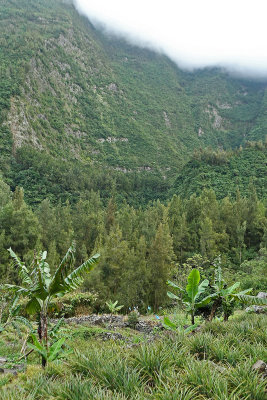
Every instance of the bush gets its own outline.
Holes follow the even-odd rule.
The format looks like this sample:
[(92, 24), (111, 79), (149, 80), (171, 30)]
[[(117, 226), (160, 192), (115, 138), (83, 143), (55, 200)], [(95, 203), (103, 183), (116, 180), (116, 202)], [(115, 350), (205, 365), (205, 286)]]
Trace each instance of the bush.
[(128, 325), (132, 328), (134, 329), (139, 320), (138, 317), (138, 313), (135, 311), (133, 311), (129, 313), (128, 318)]
[(69, 317), (93, 313), (93, 306), (97, 298), (97, 294), (90, 292), (77, 292), (75, 293), (69, 293), (65, 295), (56, 301), (53, 305), (57, 309), (56, 316), (60, 318), (61, 317)]

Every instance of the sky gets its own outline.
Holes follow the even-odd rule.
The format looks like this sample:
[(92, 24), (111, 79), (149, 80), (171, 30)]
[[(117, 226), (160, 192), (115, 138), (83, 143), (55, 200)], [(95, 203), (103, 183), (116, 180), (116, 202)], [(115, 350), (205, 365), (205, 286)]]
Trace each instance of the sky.
[(78, 11), (89, 18), (94, 25), (98, 25), (108, 33), (124, 38), (129, 42), (144, 48), (149, 48), (164, 54), (171, 58), (179, 67), (191, 70), (198, 68), (217, 66), (226, 68), (230, 72), (249, 77), (267, 78), (267, 0), (130, 0), (73, 0)]

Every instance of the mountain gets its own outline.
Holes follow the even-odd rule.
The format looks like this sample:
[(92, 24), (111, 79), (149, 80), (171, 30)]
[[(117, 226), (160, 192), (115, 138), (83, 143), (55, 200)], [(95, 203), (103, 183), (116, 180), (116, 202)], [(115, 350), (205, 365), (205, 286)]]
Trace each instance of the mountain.
[[(49, 194), (57, 200), (61, 194), (49, 193), (49, 188), (43, 189), (44, 185), (51, 185), (51, 165), (60, 171), (71, 170), (66, 180), (70, 181), (63, 191), (72, 193), (70, 198), (78, 197), (79, 187), (72, 188), (73, 180), (80, 180), (79, 175), (90, 176), (90, 183), (79, 182), (81, 187), (110, 191), (113, 185), (125, 192), (125, 197), (134, 190), (139, 193), (141, 202), (165, 196), (168, 189), (196, 148), (207, 147), (229, 149), (237, 147), (248, 140), (258, 140), (265, 137), (267, 125), (267, 96), (266, 83), (235, 78), (218, 69), (206, 69), (193, 72), (182, 71), (166, 57), (128, 44), (122, 40), (107, 36), (96, 28), (85, 18), (79, 15), (71, 3), (59, 0), (0, 0), (0, 69), (1, 73), (0, 92), (0, 142), (1, 154), (0, 165), (5, 178), (11, 186), (20, 185), (26, 187), (26, 195), (33, 204), (35, 194), (39, 193), (38, 201)], [(112, 183), (106, 185), (107, 175)]]

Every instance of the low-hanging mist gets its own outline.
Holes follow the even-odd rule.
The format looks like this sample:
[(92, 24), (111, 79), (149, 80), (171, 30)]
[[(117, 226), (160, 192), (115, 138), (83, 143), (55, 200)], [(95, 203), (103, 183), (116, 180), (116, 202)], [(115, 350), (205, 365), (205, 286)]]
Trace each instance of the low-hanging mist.
[(191, 70), (196, 68), (211, 67), (216, 66), (225, 68), (231, 72), (239, 75), (257, 78), (267, 78), (267, 54), (265, 42), (267, 27), (265, 20), (267, 9), (267, 3), (263, 0), (246, 1), (238, 0), (233, 1), (229, 0), (167, 0), (163, 1), (141, 0), (129, 1), (117, 0), (73, 0), (78, 11), (86, 16), (93, 22), (110, 34), (125, 38), (129, 42), (139, 46), (153, 49), (166, 55), (177, 63), (179, 67)]

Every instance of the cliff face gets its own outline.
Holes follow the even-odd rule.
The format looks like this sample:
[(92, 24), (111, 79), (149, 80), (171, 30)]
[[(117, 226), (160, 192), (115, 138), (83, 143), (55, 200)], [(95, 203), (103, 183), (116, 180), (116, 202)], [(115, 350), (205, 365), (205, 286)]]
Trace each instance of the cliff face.
[(264, 84), (235, 79), (216, 69), (199, 71), (192, 73), (181, 71), (167, 58), (108, 37), (99, 32), (69, 4), (58, 0), (0, 0), (1, 17), (0, 42), (0, 64), (1, 76), (0, 99), (1, 114), (0, 125), (0, 143), (3, 157), (8, 160), (13, 149), (13, 155), (22, 146), (32, 146), (38, 150), (44, 150), (53, 156), (65, 159), (75, 159), (82, 163), (89, 163), (94, 167), (104, 166), (112, 170), (126, 173), (153, 171), (168, 180), (179, 171), (195, 148), (208, 146), (229, 148), (237, 146), (249, 139), (258, 140), (265, 136), (267, 124), (266, 115), (266, 97)]

